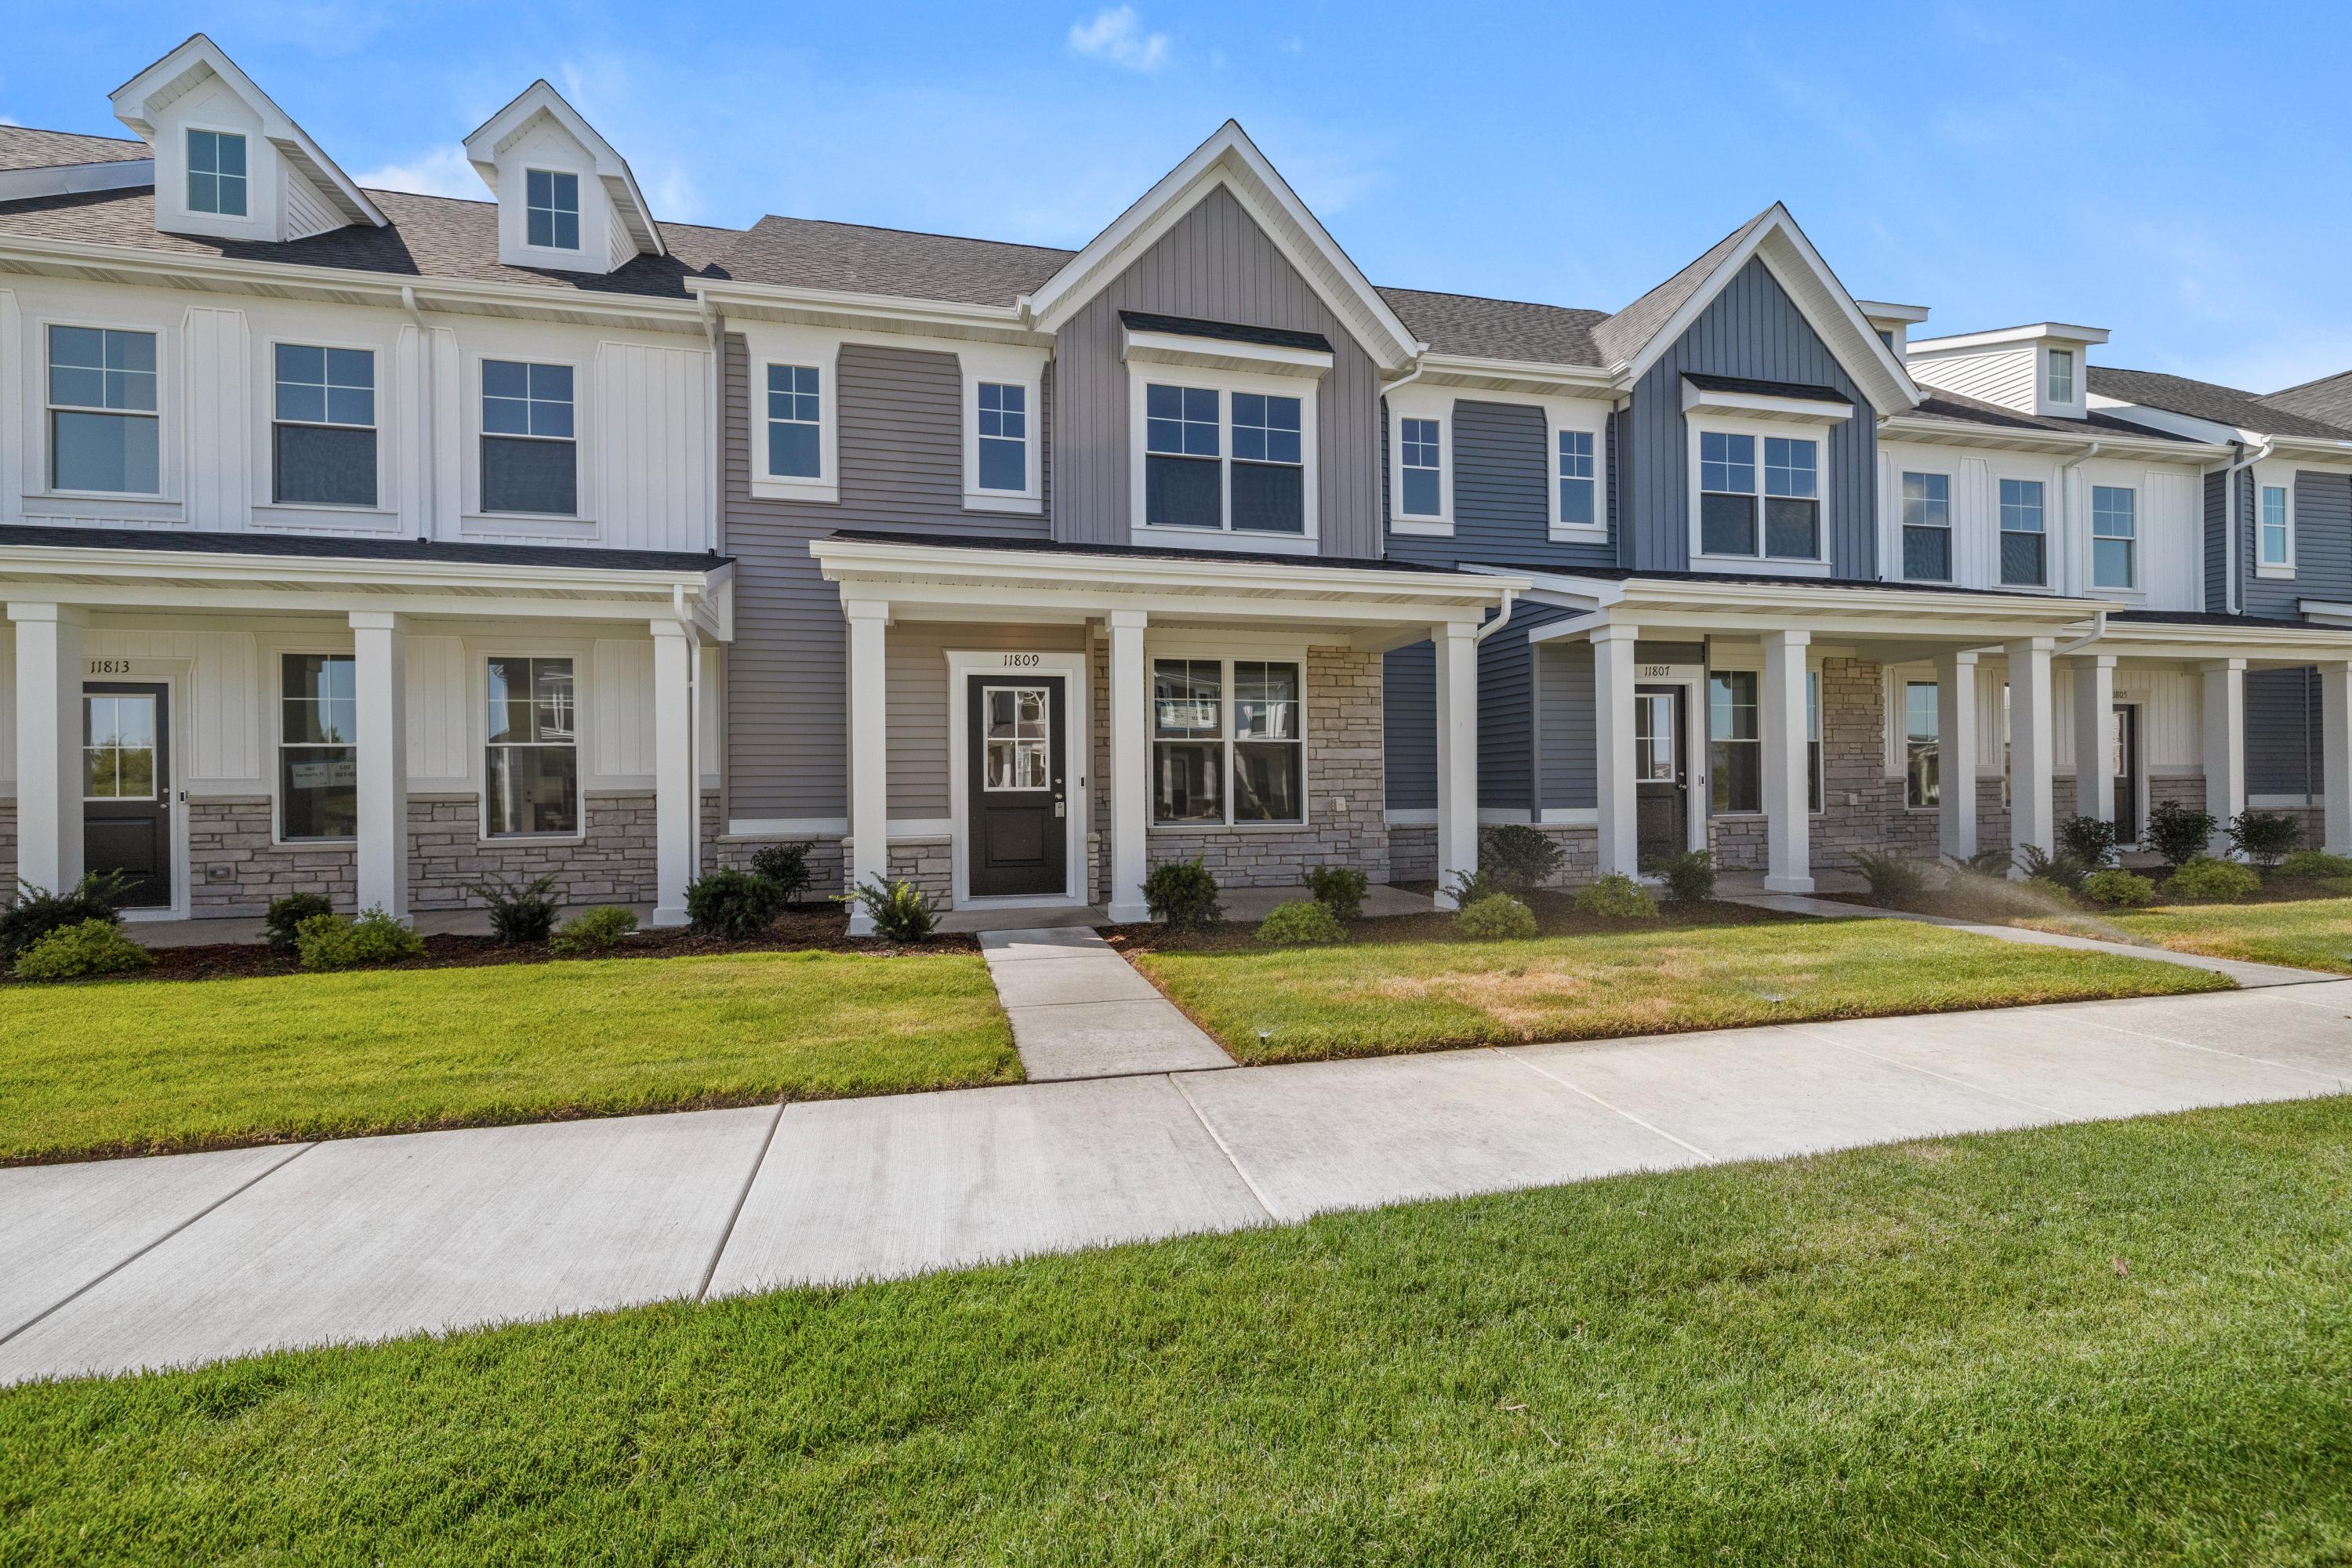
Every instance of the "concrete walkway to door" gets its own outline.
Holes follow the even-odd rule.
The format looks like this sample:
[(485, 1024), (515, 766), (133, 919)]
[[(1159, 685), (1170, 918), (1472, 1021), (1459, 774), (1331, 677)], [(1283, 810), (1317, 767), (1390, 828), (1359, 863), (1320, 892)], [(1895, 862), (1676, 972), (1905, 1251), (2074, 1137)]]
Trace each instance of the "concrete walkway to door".
[[(363, 1341), (791, 1286), (899, 1277), (1034, 1254), (1301, 1220), (1316, 1213), (1895, 1141), (2352, 1091), (2352, 981), (2295, 987), (1247, 1068), (1181, 1072), (705, 1112), (425, 1133), (161, 1158), (0, 1171), (0, 1383), (206, 1362), (278, 1347)], [(1051, 957), (1023, 960), (1050, 987)]]
[(988, 932), (980, 937), (983, 954), (1013, 1031), (1026, 1078), (1033, 1082), (1231, 1068), (1233, 1058), (1094, 931), (1066, 928)]

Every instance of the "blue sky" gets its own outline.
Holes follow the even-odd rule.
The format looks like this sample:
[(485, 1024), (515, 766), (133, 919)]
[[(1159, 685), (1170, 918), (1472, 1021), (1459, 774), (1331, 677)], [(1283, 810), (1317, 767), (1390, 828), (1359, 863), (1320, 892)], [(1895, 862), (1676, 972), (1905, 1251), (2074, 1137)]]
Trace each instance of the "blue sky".
[(2136, 6), (1992, 5), (1469, 5), (1071, 4), (555, 5), (262, 4), (35, 5), (25, 0), (6, 23), (0, 117), (59, 130), (115, 131), (105, 94), (194, 29), (207, 30), (352, 173), (368, 182), (478, 196), (456, 142), (531, 79), (545, 74), (625, 153), (663, 218), (742, 226), (768, 212), (1076, 246), (1230, 115), (1240, 120), (1375, 281), (1614, 310), (1773, 200), (1784, 200), (1854, 294), (1931, 306), (1930, 332), (2056, 318), (2113, 330), (2103, 361), (2271, 389), (2352, 366), (2344, 76), (2352, 9)]

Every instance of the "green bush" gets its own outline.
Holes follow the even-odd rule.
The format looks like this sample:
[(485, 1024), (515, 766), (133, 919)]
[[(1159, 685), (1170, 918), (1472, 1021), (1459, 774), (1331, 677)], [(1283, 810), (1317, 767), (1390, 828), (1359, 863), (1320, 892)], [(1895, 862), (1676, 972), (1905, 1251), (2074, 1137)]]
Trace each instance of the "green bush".
[(1564, 849), (1556, 840), (1530, 825), (1509, 824), (1488, 827), (1483, 831), (1480, 867), (1490, 874), (1496, 888), (1523, 898), (1556, 875), (1564, 858)]
[(1618, 873), (1599, 877), (1578, 889), (1572, 901), (1577, 912), (1610, 921), (1630, 921), (1658, 919), (1660, 911), (1654, 897), (1627, 876)]
[(1668, 858), (1663, 865), (1662, 871), (1669, 895), (1674, 900), (1685, 902), (1706, 900), (1712, 896), (1717, 874), (1711, 853), (1706, 850), (1689, 850)]
[(12, 972), (17, 980), (49, 981), (121, 973), (151, 966), (154, 961), (149, 952), (125, 935), (116, 922), (95, 918), (53, 931), (35, 942), (15, 961)]
[(550, 950), (555, 956), (570, 958), (593, 956), (613, 952), (639, 927), (636, 916), (629, 910), (615, 906), (601, 906), (588, 909), (566, 922), (549, 938)]
[(1864, 878), (1873, 899), (1879, 903), (1894, 903), (1917, 897), (1927, 887), (1929, 868), (1923, 862), (1895, 852), (1863, 849), (1853, 852), (1853, 868)]
[(109, 923), (119, 923), (118, 905), (131, 881), (121, 872), (86, 874), (73, 889), (60, 896), (20, 881), (16, 897), (0, 913), (0, 963), (10, 963), (42, 938), (56, 931), (97, 920)]
[(1333, 910), (1320, 901), (1295, 900), (1279, 905), (1267, 915), (1257, 929), (1256, 941), (1275, 946), (1328, 945), (1346, 942), (1347, 932)]
[(556, 905), (549, 896), (556, 879), (551, 873), (522, 885), (500, 879), (486, 879), (467, 889), (482, 899), (488, 911), (494, 938), (501, 943), (510, 945), (535, 945), (548, 941), (555, 921)]
[(1307, 871), (1306, 879), (1316, 904), (1328, 910), (1338, 921), (1349, 921), (1360, 918), (1362, 901), (1369, 885), (1368, 875), (1360, 870), (1339, 867), (1318, 867)]
[(423, 938), (415, 931), (378, 907), (368, 910), (352, 922), (331, 914), (311, 916), (297, 928), (297, 943), (303, 970), (328, 971), (393, 964), (417, 957), (425, 950)]
[(799, 900), (813, 882), (813, 874), (806, 858), (814, 847), (813, 841), (764, 846), (754, 853), (751, 861), (751, 873), (773, 884), (781, 890), (787, 904)]
[(2248, 809), (2231, 821), (2226, 831), (2232, 846), (2257, 868), (2270, 868), (2297, 848), (2302, 839), (2302, 826), (2294, 816)]
[(769, 879), (740, 870), (719, 869), (688, 884), (686, 901), (690, 928), (698, 935), (733, 941), (752, 941), (762, 935), (782, 911), (787, 900), (780, 888)]
[(314, 893), (295, 893), (279, 898), (269, 902), (265, 917), (265, 936), (269, 951), (281, 956), (293, 956), (297, 952), (297, 931), (304, 921), (315, 916), (333, 913), (332, 902), (327, 897)]
[(1451, 891), (1457, 909), (1500, 895), (1507, 896), (1510, 892), (1484, 867), (1470, 872), (1456, 872)]
[(1533, 912), (1516, 898), (1499, 891), (1461, 906), (1455, 917), (1456, 927), (1465, 936), (1480, 941), (1525, 940), (1536, 937), (1538, 931)]
[(1143, 885), (1145, 903), (1152, 919), (1178, 931), (1196, 931), (1223, 918), (1222, 904), (1216, 882), (1200, 858), (1188, 861), (1168, 861), (1152, 868)]
[(920, 890), (905, 879), (884, 882), (877, 880), (858, 889), (857, 899), (874, 922), (874, 934), (885, 941), (905, 943), (922, 942), (932, 935), (938, 917)]
[(1990, 878), (2004, 878), (2013, 864), (2012, 855), (2005, 847), (1984, 847), (1967, 857), (1946, 855), (1942, 858), (1945, 863), (1958, 869)]
[(2331, 880), (2352, 878), (2352, 858), (2315, 849), (2302, 849), (2287, 854), (2275, 868), (2275, 874), (2283, 878), (2303, 880)]
[(2149, 879), (2117, 868), (2093, 872), (2084, 879), (2079, 889), (2082, 896), (2099, 905), (2119, 908), (2135, 908), (2152, 902), (2156, 895), (2156, 884)]
[(2042, 850), (2038, 846), (2029, 844), (2020, 847), (2017, 858), (2029, 880), (2048, 881), (2069, 894), (2078, 889), (2095, 868), (2065, 849), (2053, 856)]
[(2170, 902), (2238, 902), (2259, 889), (2260, 877), (2247, 867), (2200, 854), (2183, 862), (2163, 884), (2162, 894)]
[(2163, 858), (2167, 864), (2178, 868), (2206, 853), (2211, 837), (2219, 826), (2219, 819), (2210, 814), (2188, 807), (2179, 801), (2168, 800), (2155, 805), (2143, 835), (2144, 842)]
[(2058, 828), (2057, 846), (2063, 855), (2069, 857), (2085, 868), (2085, 875), (2107, 867), (2116, 857), (2117, 836), (2115, 823), (2088, 816), (2077, 816)]

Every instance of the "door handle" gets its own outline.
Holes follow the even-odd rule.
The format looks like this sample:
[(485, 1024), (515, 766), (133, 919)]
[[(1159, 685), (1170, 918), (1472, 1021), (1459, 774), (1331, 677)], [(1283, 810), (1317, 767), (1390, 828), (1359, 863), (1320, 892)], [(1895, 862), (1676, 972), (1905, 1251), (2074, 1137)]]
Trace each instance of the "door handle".
[(1054, 804), (1054, 815), (1058, 818), (1064, 817), (1066, 814), (1066, 802), (1057, 797)]

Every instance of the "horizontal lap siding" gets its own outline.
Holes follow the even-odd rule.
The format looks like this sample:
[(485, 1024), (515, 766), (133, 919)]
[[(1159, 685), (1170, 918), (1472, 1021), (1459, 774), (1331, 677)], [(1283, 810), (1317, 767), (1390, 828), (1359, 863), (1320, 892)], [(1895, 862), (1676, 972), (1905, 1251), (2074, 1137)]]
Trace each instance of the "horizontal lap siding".
[(1391, 534), (1387, 549), (1391, 557), (1447, 567), (1460, 562), (1542, 566), (1561, 570), (1613, 565), (1617, 558), (1613, 542), (1562, 543), (1549, 539), (1551, 475), (1544, 410), (1538, 405), (1476, 401), (1465, 397), (1452, 404), (1450, 417), (1454, 527), (1451, 536)]
[(1387, 806), (1394, 810), (1433, 810), (1436, 805), (1434, 661), (1433, 646), (1426, 641), (1387, 653), (1383, 668), (1385, 771)]
[(1538, 679), (1542, 708), (1539, 721), (1542, 750), (1540, 808), (1545, 809), (1591, 809), (1597, 805), (1594, 662), (1590, 642), (1538, 644), (1540, 665)]

